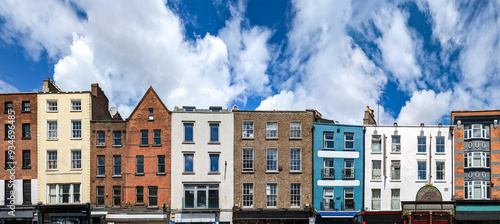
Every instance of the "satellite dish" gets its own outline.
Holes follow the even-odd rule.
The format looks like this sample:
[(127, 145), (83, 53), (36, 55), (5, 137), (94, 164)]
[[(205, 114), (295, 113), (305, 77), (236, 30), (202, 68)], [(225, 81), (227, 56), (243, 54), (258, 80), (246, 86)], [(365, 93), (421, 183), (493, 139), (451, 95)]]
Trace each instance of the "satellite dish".
[(112, 107), (111, 106), (110, 111), (111, 116), (114, 116), (117, 112), (117, 108), (116, 107)]

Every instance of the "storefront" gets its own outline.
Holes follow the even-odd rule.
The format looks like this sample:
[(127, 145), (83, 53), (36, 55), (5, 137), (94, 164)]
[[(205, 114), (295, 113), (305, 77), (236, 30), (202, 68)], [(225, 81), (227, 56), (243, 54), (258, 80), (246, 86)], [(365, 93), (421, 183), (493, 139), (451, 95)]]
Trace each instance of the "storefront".
[(88, 203), (86, 204), (68, 204), (64, 205), (60, 204), (56, 205), (40, 205), (40, 211), (38, 215), (38, 223), (63, 223), (86, 224), (90, 224), (90, 204)]
[(117, 223), (126, 224), (124, 223), (133, 224), (143, 223), (152, 224), (164, 224), (169, 222), (169, 212), (165, 209), (157, 209), (153, 210), (145, 208), (130, 208), (126, 209), (110, 209), (107, 214), (105, 219), (107, 223)]
[(315, 219), (315, 223), (331, 223), (346, 224), (361, 223), (361, 219), (359, 215), (361, 215), (356, 211), (317, 211), (316, 214)]
[(290, 223), (297, 224), (305, 224), (309, 223), (309, 218), (313, 216), (312, 212), (308, 210), (293, 210), (289, 209), (288, 211), (253, 211), (240, 211), (234, 212), (234, 216), (233, 223), (256, 224), (286, 224)]
[(11, 210), (12, 209), (7, 206), (1, 206), (0, 209), (0, 223), (3, 224), (8, 224), (12, 223), (21, 224), (26, 224), (37, 223), (38, 219), (38, 206), (28, 205), (15, 205), (15, 211)]
[(448, 201), (442, 201), (442, 197), (440, 192), (437, 188), (430, 184), (427, 184), (418, 190), (416, 197), (416, 201), (405, 201), (401, 202), (403, 211), (403, 219), (405, 223), (412, 224), (452, 224), (454, 219), (454, 202)]
[(363, 223), (376, 224), (403, 224), (402, 213), (401, 211), (387, 211), (375, 212), (373, 211), (369, 212), (365, 211), (367, 212), (363, 212)]
[(485, 224), (500, 223), (500, 204), (498, 200), (456, 200), (456, 224)]

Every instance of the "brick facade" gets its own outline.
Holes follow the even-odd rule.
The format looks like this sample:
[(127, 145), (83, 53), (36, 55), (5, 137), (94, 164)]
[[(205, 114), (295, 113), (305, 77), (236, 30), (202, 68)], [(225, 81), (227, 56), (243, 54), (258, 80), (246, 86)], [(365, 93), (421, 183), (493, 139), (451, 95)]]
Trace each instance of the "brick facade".
[[(126, 143), (127, 147), (126, 152), (126, 156), (122, 159), (125, 182), (124, 203), (131, 206), (148, 207), (148, 187), (158, 187), (158, 207), (170, 206), (171, 189), (170, 168), (171, 143), (170, 139), (171, 133), (171, 113), (165, 106), (152, 87), (150, 87), (127, 120), (126, 127), (127, 138)], [(144, 160), (144, 174), (136, 174), (136, 160), (138, 156), (143, 156)], [(144, 199), (144, 204), (136, 204), (136, 186), (144, 187), (143, 195)], [(165, 173), (158, 173), (157, 167), (158, 163), (158, 156), (165, 156)], [(161, 144), (157, 145), (153, 144), (154, 130), (161, 130)], [(147, 130), (148, 135), (148, 145), (141, 145), (141, 131)], [(149, 113), (150, 108), (153, 109), (153, 116), (150, 120)]]
[[(279, 211), (275, 209), (299, 210), (302, 211), (309, 209), (304, 205), (312, 205), (313, 198), (312, 193), (312, 140), (312, 130), (314, 118), (314, 111), (244, 111), (234, 110), (234, 201), (235, 205), (238, 205), (237, 210), (241, 213), (249, 210), (260, 209), (271, 211)], [(267, 148), (277, 148), (278, 154), (278, 172), (272, 172), (266, 171), (266, 154)], [(253, 183), (253, 207), (248, 209), (243, 207), (242, 191), (243, 183)], [(301, 148), (301, 172), (296, 172), (290, 171), (290, 148)], [(269, 183), (277, 183), (277, 206), (270, 209), (266, 203), (266, 185)], [(242, 166), (242, 156), (243, 148), (253, 148), (254, 162), (253, 171), (243, 171)], [(301, 183), (301, 198), (300, 207), (292, 207), (290, 193), (291, 183)], [(266, 138), (266, 123), (269, 121), (278, 122), (278, 136), (275, 140)], [(254, 138), (242, 138), (242, 129), (243, 121), (253, 121)], [(290, 137), (290, 121), (301, 121), (301, 138), (294, 139)], [(234, 218), (238, 219), (241, 214), (236, 214)]]
[[(113, 175), (114, 161), (114, 156), (120, 156), (121, 160), (121, 170), (124, 171), (124, 162), (126, 146), (126, 123), (122, 120), (100, 120), (91, 122), (91, 182), (91, 195), (90, 202), (93, 207), (113, 207), (113, 187), (117, 186), (121, 186), (121, 205), (124, 205), (124, 175)], [(105, 175), (99, 175), (97, 161), (99, 156), (104, 156), (105, 160)], [(97, 205), (97, 186), (104, 187), (104, 205)], [(105, 144), (97, 144), (97, 138), (98, 132), (102, 132), (101, 131), (105, 133)], [(121, 132), (121, 145), (114, 145), (114, 132)]]

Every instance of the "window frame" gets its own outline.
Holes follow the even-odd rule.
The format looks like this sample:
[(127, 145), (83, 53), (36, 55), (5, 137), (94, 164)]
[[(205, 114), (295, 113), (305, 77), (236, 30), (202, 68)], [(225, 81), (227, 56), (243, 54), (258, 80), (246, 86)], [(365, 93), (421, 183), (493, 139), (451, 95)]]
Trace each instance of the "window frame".
[[(23, 158), (22, 165), (22, 169), (31, 169), (31, 150), (22, 150), (22, 160)], [(27, 159), (26, 157), (26, 151), (28, 155)], [(26, 161), (27, 160), (29, 161)]]
[[(209, 153), (209, 162), (210, 166), (209, 171), (211, 173), (219, 173), (220, 171), (220, 165), (219, 167), (220, 163), (220, 154), (218, 153)], [(212, 162), (212, 157), (217, 158), (216, 166), (215, 168), (217, 169), (213, 169), (214, 167), (213, 161), (214, 162), (213, 160)]]
[(426, 136), (417, 136), (417, 153), (427, 153), (426, 140), (427, 139)]
[[(25, 113), (31, 112), (31, 102), (29, 101), (22, 101), (22, 111), (20, 112)], [(27, 102), (27, 107), (26, 105)]]
[[(254, 184), (253, 182), (245, 183), (247, 182), (243, 183), (242, 184), (242, 207), (245, 208), (253, 208), (254, 206)], [(245, 186), (249, 187), (246, 191)], [(246, 193), (247, 192), (249, 193)], [(248, 205), (249, 204), (251, 205)]]
[[(391, 180), (398, 181), (402, 180), (401, 179), (401, 160), (391, 160)], [(393, 172), (397, 171), (397, 174), (398, 178), (394, 178), (396, 173)], [(397, 165), (397, 166), (394, 165), (398, 164)]]
[(154, 120), (154, 108), (149, 108), (148, 111), (148, 120)]
[[(105, 205), (105, 186), (96, 186), (96, 206), (99, 207), (104, 207)], [(99, 203), (100, 199), (102, 200), (102, 204)], [(100, 189), (102, 189), (102, 194), (100, 194)]]
[[(58, 120), (46, 120), (46, 127), (47, 131), (46, 140), (58, 140)], [(55, 124), (55, 130), (51, 130), (51, 124)], [(50, 136), (54, 134), (54, 133), (56, 134), (52, 137)]]
[[(30, 123), (23, 123), (22, 126), (22, 139), (31, 139), (31, 127)], [(26, 130), (27, 129), (29, 130)]]
[[(399, 188), (393, 188), (395, 189), (391, 189), (391, 210), (400, 210), (401, 206), (401, 197), (400, 193), (401, 193)], [(396, 208), (394, 207), (395, 203), (396, 199), (398, 203), (397, 202), (398, 207)], [(396, 195), (393, 193), (398, 192), (398, 197), (393, 196)]]
[[(323, 208), (320, 209), (325, 210), (334, 210), (335, 208), (335, 204), (334, 200), (335, 198), (334, 193), (335, 191), (333, 187), (326, 187), (324, 188), (323, 189)], [(326, 204), (327, 199), (329, 201), (328, 205), (328, 209), (327, 207)], [(328, 194), (331, 190), (331, 196)]]
[(153, 145), (156, 146), (160, 146), (161, 144), (161, 129), (154, 129), (153, 132)]
[[(278, 204), (278, 183), (266, 183), (266, 207), (269, 208), (277, 208)], [(275, 186), (274, 190), (275, 194), (273, 194), (273, 191), (272, 186)], [(273, 201), (270, 197), (273, 197), (274, 199)], [(270, 204), (271, 201), (271, 206)], [(269, 186), (269, 190), (268, 188)], [(274, 204), (273, 202), (274, 200)], [(270, 192), (272, 193), (269, 193)]]
[[(46, 112), (53, 113), (58, 112), (58, 100), (56, 99), (47, 99), (46, 102)], [(52, 104), (55, 103), (55, 106), (50, 104)]]
[(209, 122), (209, 142), (212, 143), (219, 143), (220, 141), (220, 124), (217, 122)]
[[(417, 161), (417, 180), (421, 181), (423, 180), (427, 180), (427, 161), (419, 160), (421, 161)], [(421, 164), (425, 165), (424, 166), (422, 170)]]
[[(136, 186), (136, 195), (135, 199), (136, 199), (135, 203), (138, 204), (142, 204), (140, 205), (144, 204), (144, 187), (142, 186)], [(140, 201), (142, 202), (139, 202), (139, 197), (141, 199)], [(139, 192), (139, 188), (140, 190), (142, 192)]]
[[(194, 143), (194, 130), (195, 122), (183, 122), (183, 143)], [(190, 133), (191, 139), (189, 140), (187, 139), (188, 135), (186, 135), (188, 129), (185, 128), (190, 127)]]
[[(80, 170), (82, 169), (83, 159), (82, 154), (82, 150), (80, 149), (71, 149), (70, 152), (70, 170)], [(79, 154), (80, 158), (79, 159), (74, 157), (75, 156), (74, 153), (76, 153), (79, 152), (80, 156)], [(75, 168), (75, 161), (78, 166), (78, 160), (79, 162), (79, 168), (77, 165)]]
[[(106, 146), (106, 135), (105, 131), (96, 131), (96, 146), (101, 147)], [(99, 135), (102, 134), (102, 136)]]
[[(242, 151), (242, 172), (253, 172), (254, 170), (254, 148), (243, 148)], [(248, 155), (250, 155), (245, 153), (246, 149), (247, 150), (251, 152), (251, 159), (248, 159)], [(250, 164), (247, 162), (251, 162), (251, 168), (246, 167), (244, 166)], [(245, 157), (246, 155), (247, 157)]]
[[(266, 172), (279, 172), (278, 157), (278, 148), (266, 148)], [(274, 151), (276, 153), (270, 154), (270, 152), (272, 152)], [(272, 156), (275, 158), (270, 158), (270, 156)], [(274, 167), (276, 169), (271, 169)], [(274, 155), (276, 156), (273, 156)]]
[[(82, 120), (78, 119), (75, 119), (70, 121), (70, 139), (82, 139), (83, 127)], [(78, 122), (80, 123), (79, 128), (80, 129), (75, 129), (75, 124), (79, 123)], [(76, 136), (75, 133), (79, 133), (79, 138), (77, 134)], [(77, 126), (78, 128), (78, 125)]]
[[(354, 188), (350, 187), (346, 187), (345, 189), (344, 187), (344, 198), (343, 203), (344, 201), (344, 206), (343, 211), (350, 211), (355, 209), (354, 192)], [(347, 209), (347, 203), (345, 202), (349, 201), (347, 200), (352, 201), (353, 205), (353, 208), (351, 209)], [(349, 194), (352, 194), (352, 198), (351, 196), (348, 197)]]
[[(113, 172), (112, 176), (115, 177), (120, 177), (122, 176), (121, 165), (122, 167), (121, 155), (113, 155)], [(117, 158), (119, 158), (119, 163), (116, 162)], [(117, 169), (119, 169), (119, 174), (116, 173)]]
[[(391, 135), (391, 153), (401, 153), (401, 135)], [(397, 140), (397, 142), (394, 141)]]
[[(330, 149), (334, 150), (335, 148), (335, 136), (334, 132), (323, 132), (323, 149)], [(332, 139), (327, 139), (326, 136), (331, 134), (332, 135)], [(328, 147), (328, 142), (332, 142), (332, 146), (334, 147)]]
[[(182, 172), (187, 173), (194, 173), (194, 153), (185, 153), (183, 154), (184, 160), (184, 171)], [(190, 165), (190, 170), (186, 169), (187, 167), (188, 169), (188, 164), (186, 163), (186, 159), (189, 158), (190, 156), (192, 161)]]
[[(302, 122), (300, 121), (290, 121), (290, 139), (301, 139), (302, 137)], [(298, 123), (298, 130), (297, 127), (294, 127), (294, 123), (296, 126)], [(298, 136), (297, 134), (298, 131)]]
[[(99, 177), (104, 177), (106, 173), (105, 171), (106, 169), (105, 170), (106, 159), (105, 155), (97, 155), (97, 160), (96, 165), (97, 163), (97, 168), (96, 172), (97, 170), (96, 176)], [(100, 162), (100, 158), (102, 158), (103, 163), (101, 164)], [(100, 173), (100, 171), (101, 169), (99, 168), (103, 168), (102, 171), (103, 171), (101, 175)]]
[[(121, 131), (113, 131), (113, 145), (111, 146), (122, 146), (122, 135)], [(119, 134), (119, 138), (117, 138), (116, 134), (118, 133)], [(119, 144), (115, 144), (117, 143), (118, 140), (119, 142)]]
[[(354, 150), (355, 148), (355, 134), (351, 132), (345, 132), (344, 135), (344, 150)], [(352, 148), (348, 147), (347, 146), (348, 143), (351, 143), (352, 141)], [(352, 136), (352, 140), (346, 138), (349, 136)]]
[[(266, 124), (266, 139), (278, 139), (278, 129), (279, 131), (278, 125), (278, 121), (267, 121)], [(275, 126), (275, 130), (274, 127), (274, 126)], [(276, 125), (272, 125), (274, 124)]]
[[(46, 170), (58, 170), (58, 150), (46, 150)], [(51, 161), (50, 156), (51, 153), (55, 153), (55, 161), (53, 158)], [(55, 168), (49, 168), (51, 167), (50, 163), (52, 162), (55, 162)]]
[(140, 130), (140, 146), (149, 146), (149, 131), (144, 129), (142, 130)]
[[(302, 194), (301, 189), (302, 191), (301, 184), (302, 183), (290, 183), (290, 207), (293, 208), (300, 208), (302, 200), (301, 199)], [(298, 186), (298, 195), (297, 192), (297, 188), (295, 189), (294, 190), (294, 186), (296, 187)], [(298, 197), (298, 202), (297, 200)], [(294, 202), (295, 200), (295, 204)]]
[[(381, 135), (372, 135), (371, 146), (371, 152), (374, 153), (380, 153), (383, 151), (381, 150), (382, 140)], [(379, 147), (378, 146), (378, 150), (374, 150), (374, 145), (377, 145), (373, 143), (375, 142), (377, 143)]]
[[(445, 137), (443, 136), (437, 136), (436, 139), (436, 153), (445, 153)], [(440, 143), (438, 143), (438, 139), (441, 140), (442, 138), (442, 144)], [(441, 149), (442, 147), (442, 151)]]
[[(71, 99), (70, 102), (70, 111), (74, 112), (78, 111), (82, 111), (82, 100), (80, 99)], [(79, 102), (81, 104), (79, 105), (80, 106), (74, 104)], [(78, 108), (79, 107), (79, 109), (74, 109), (77, 108)]]
[[(382, 180), (382, 161), (380, 160), (372, 160), (372, 174), (371, 179), (374, 180)], [(375, 171), (375, 164), (378, 163), (379, 165), (379, 170), (378, 179), (377, 176), (374, 171)]]
[[(441, 160), (437, 160), (436, 163), (436, 178), (434, 178), (438, 181), (442, 181), (446, 179), (446, 172), (445, 174), (446, 168), (446, 162)], [(440, 168), (441, 166), (441, 170)]]
[[(148, 186), (148, 207), (158, 207), (158, 187), (156, 186)], [(156, 204), (154, 205), (152, 205), (151, 200), (156, 200)], [(156, 194), (154, 195), (152, 194), (152, 190), (156, 190)]]
[[(136, 158), (136, 164), (135, 175), (144, 175), (145, 170), (144, 169), (144, 156), (142, 155), (137, 155)], [(139, 173), (139, 169), (142, 169), (141, 173), (140, 171)], [(143, 162), (140, 162), (141, 161)]]
[[(290, 172), (301, 172), (302, 170), (302, 164), (301, 166), (302, 158), (302, 152), (301, 148), (293, 147), (291, 148), (290, 149)], [(294, 154), (294, 150), (298, 150), (298, 154)], [(292, 168), (296, 167), (295, 168), (295, 169)], [(297, 158), (298, 155), (298, 160)], [(298, 170), (297, 168), (298, 166)]]
[[(372, 203), (371, 204), (371, 210), (373, 210), (377, 211), (381, 210), (381, 189), (377, 188), (373, 189), (371, 189), (372, 196), (371, 199)], [(373, 197), (377, 194), (374, 193), (377, 192), (378, 190), (378, 198)], [(378, 202), (378, 206), (375, 206), (376, 202)]]
[[(113, 199), (112, 206), (120, 206), (121, 204), (121, 196), (122, 191), (121, 186), (113, 186)], [(116, 205), (117, 199), (119, 203), (117, 204)], [(118, 195), (117, 193), (117, 189), (119, 193)]]
[[(253, 139), (254, 137), (254, 121), (252, 120), (246, 120), (242, 121), (242, 138), (245, 139)], [(245, 123), (250, 124), (251, 122), (251, 129), (248, 127), (250, 127), (249, 125), (245, 125)]]
[[(165, 165), (166, 161), (165, 159), (165, 155), (157, 155), (157, 174), (164, 174), (166, 173), (165, 169), (166, 171), (166, 167)], [(161, 161), (161, 158), (163, 158), (163, 161)]]
[[(464, 139), (489, 139), (490, 137), (490, 125), (482, 124), (469, 124), (464, 126)], [(479, 137), (474, 136), (475, 134), (475, 130), (479, 131)]]

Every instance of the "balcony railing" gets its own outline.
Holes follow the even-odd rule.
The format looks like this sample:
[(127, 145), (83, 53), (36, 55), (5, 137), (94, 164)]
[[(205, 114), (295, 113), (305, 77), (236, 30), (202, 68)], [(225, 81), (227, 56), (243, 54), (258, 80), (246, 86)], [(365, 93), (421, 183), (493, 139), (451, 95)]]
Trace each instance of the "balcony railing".
[(335, 179), (335, 172), (334, 168), (325, 168), (321, 170), (322, 174), (322, 179)]
[(342, 211), (354, 211), (355, 205), (354, 201), (344, 201), (346, 202), (342, 202), (341, 208), (342, 206)]
[(217, 197), (200, 197), (196, 198), (192, 197), (183, 197), (183, 209), (218, 209), (219, 207), (219, 198)]
[(324, 211), (331, 211), (335, 210), (334, 201), (333, 199), (324, 199), (322, 203), (321, 201), (321, 210)]
[(343, 179), (346, 180), (351, 180), (355, 179), (354, 170), (354, 168), (347, 168), (343, 169)]

